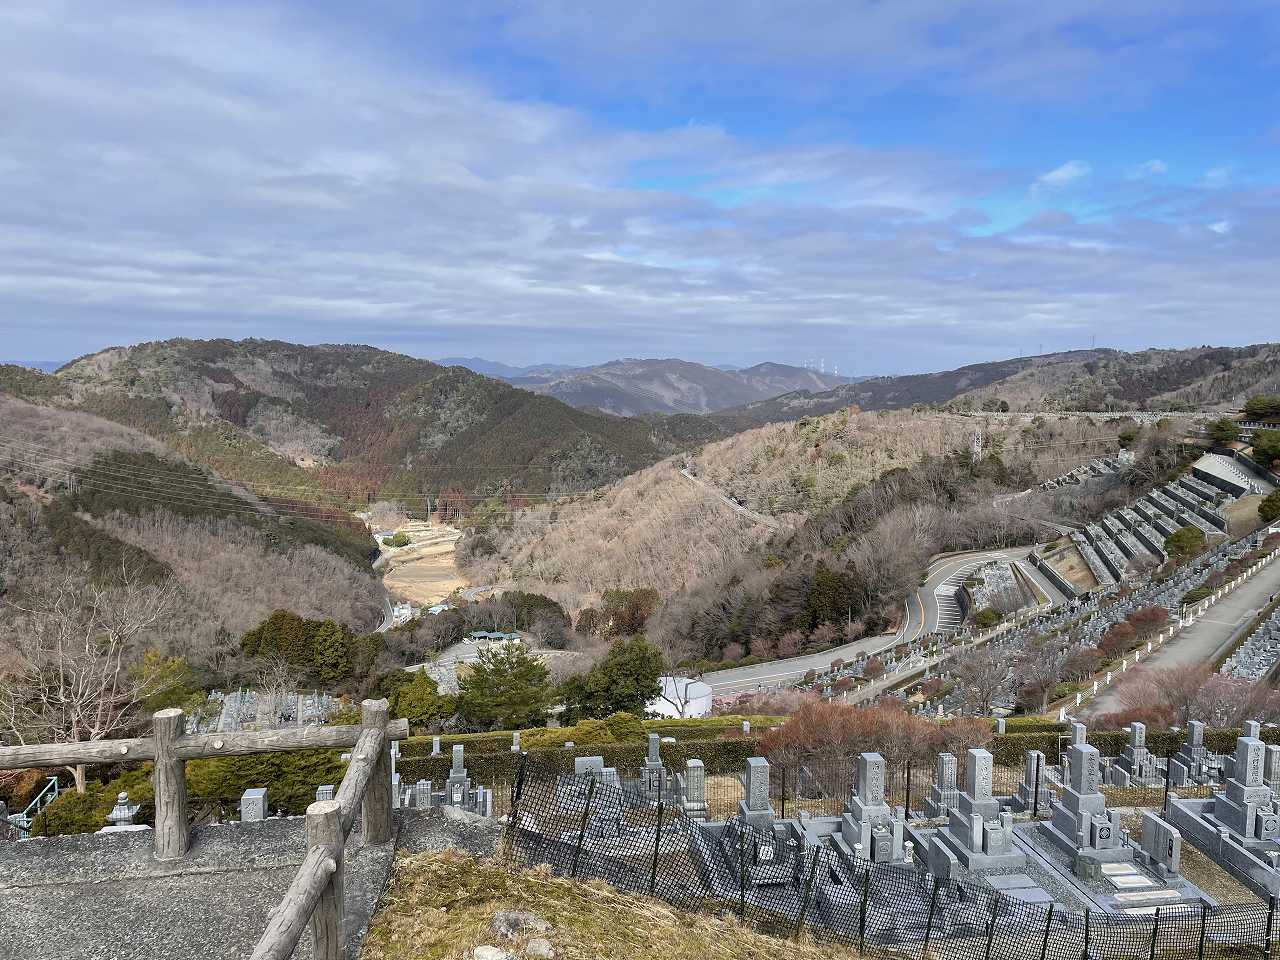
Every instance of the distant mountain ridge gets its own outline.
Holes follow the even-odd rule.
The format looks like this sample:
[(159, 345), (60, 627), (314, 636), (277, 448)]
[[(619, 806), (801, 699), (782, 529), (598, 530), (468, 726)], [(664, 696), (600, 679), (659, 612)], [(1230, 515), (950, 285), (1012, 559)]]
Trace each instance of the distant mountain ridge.
[(973, 364), (947, 371), (873, 378), (823, 391), (800, 390), (718, 412), (712, 417), (728, 430), (737, 431), (769, 423), (822, 415), (853, 405), (865, 410), (902, 409), (918, 404), (1020, 411), (1060, 410), (1094, 412), (1137, 410), (1197, 411), (1223, 409), (1238, 404), (1247, 393), (1280, 390), (1280, 344), (1268, 343), (1237, 347), (1203, 347), (1127, 352), (1109, 349), (1081, 350)]
[(714, 367), (678, 359), (640, 359), (628, 358), (590, 367), (512, 378), (511, 383), (538, 393), (554, 397), (579, 409), (594, 409), (620, 416), (660, 414), (688, 414), (703, 415), (797, 390), (827, 390), (848, 382), (846, 378), (798, 367), (768, 362), (741, 369)]
[(47, 373), (52, 373), (65, 364), (65, 361), (49, 360), (0, 360), (0, 365), (7, 365), (18, 366)]
[(486, 376), (509, 380), (513, 378), (549, 374), (576, 369), (573, 365), (549, 363), (519, 367), (478, 357), (449, 357), (433, 361), (442, 366), (460, 366)]
[(52, 376), (13, 367), (0, 368), (0, 391), (43, 403), (84, 410), (139, 429), (224, 476), (315, 493), (325, 491), (361, 501), (368, 497), (452, 498), (461, 510), (487, 496), (541, 496), (591, 488), (632, 472), (678, 450), (723, 434), (716, 425), (700, 417), (677, 417), (642, 420), (585, 412), (456, 366), (449, 367), (365, 346), (339, 345), (301, 346), (277, 341), (179, 340), (111, 348), (77, 359)]

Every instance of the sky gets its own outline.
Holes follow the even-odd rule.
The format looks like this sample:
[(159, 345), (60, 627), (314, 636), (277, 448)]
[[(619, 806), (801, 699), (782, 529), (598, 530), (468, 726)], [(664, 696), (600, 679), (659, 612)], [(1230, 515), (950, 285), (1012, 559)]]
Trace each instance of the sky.
[(645, 0), (481, 0), (126, 3), (3, 0), (0, 20), (0, 358), (66, 359), (107, 346), (182, 336), (366, 343), (423, 357), (476, 355), (517, 365), (671, 355), (707, 363), (822, 362), (847, 374), (914, 372), (1057, 349), (1242, 344), (1280, 339), (1280, 8), (1276, 0), (1062, 0), (1048, 5), (1015, 0)]

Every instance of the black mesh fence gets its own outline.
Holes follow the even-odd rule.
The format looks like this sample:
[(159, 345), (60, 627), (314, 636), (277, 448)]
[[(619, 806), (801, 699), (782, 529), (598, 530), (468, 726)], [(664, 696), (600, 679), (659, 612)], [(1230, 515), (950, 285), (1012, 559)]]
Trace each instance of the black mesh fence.
[(638, 785), (567, 776), (515, 784), (510, 797), (509, 855), (522, 865), (548, 864), (556, 873), (584, 881), (601, 879), (620, 889), (657, 897), (681, 909), (735, 917), (770, 935), (801, 936), (854, 947), (870, 956), (943, 960), (1094, 960), (1239, 957), (1272, 960), (1275, 903), (1212, 907), (1166, 906), (1141, 914), (1066, 911), (1060, 906), (1027, 903), (973, 882), (941, 881), (908, 866), (872, 863), (847, 857), (834, 847), (800, 839), (780, 840), (773, 830), (754, 827), (745, 813), (718, 823), (689, 818), (677, 803)]

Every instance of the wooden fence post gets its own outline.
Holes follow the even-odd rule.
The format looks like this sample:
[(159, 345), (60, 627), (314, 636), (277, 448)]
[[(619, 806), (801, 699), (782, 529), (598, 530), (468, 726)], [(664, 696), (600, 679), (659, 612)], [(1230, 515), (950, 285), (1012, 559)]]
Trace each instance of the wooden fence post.
[(154, 751), (153, 780), (155, 809), (154, 854), (158, 861), (182, 859), (189, 849), (189, 824), (184, 761), (175, 755), (175, 741), (185, 731), (184, 714), (180, 708), (167, 708), (153, 714)]
[[(365, 843), (378, 844), (389, 841), (391, 837), (392, 790), (389, 753), (389, 743), (384, 736), (362, 802), (363, 831)], [(388, 700), (364, 700), (361, 706), (361, 724), (363, 728), (386, 730), (389, 710)]]
[(344, 839), (340, 819), (340, 805), (336, 800), (314, 801), (306, 810), (306, 831), (308, 851), (319, 848), (326, 850), (334, 862), (335, 868), (318, 900), (310, 922), (315, 960), (345, 960), (343, 932), (344, 900), (343, 873)]

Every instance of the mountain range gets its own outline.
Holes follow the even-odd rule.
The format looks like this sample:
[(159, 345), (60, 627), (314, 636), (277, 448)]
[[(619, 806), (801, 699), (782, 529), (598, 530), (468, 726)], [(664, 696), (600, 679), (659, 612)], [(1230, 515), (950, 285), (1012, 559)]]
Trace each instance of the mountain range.
[(825, 391), (848, 383), (850, 379), (779, 363), (763, 363), (740, 369), (725, 369), (678, 359), (623, 359), (595, 366), (547, 372), (535, 372), (507, 379), (513, 384), (560, 400), (579, 409), (591, 409), (622, 416), (654, 414), (709, 414), (798, 390)]

